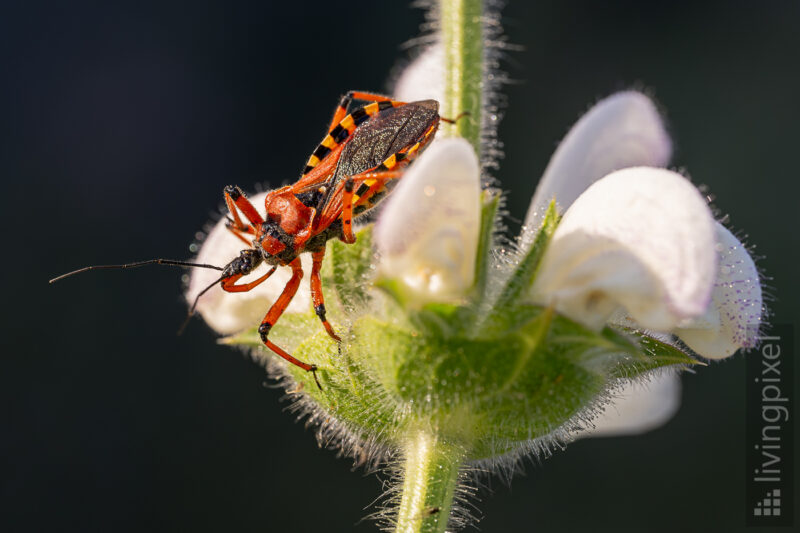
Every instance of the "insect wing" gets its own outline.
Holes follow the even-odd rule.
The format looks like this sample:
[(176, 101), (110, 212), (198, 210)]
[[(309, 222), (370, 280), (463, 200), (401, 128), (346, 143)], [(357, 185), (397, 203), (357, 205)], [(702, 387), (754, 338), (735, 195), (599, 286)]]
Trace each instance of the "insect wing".
[(361, 173), (377, 167), (393, 154), (399, 153), (422, 139), (429, 128), (438, 121), (438, 103), (434, 100), (427, 100), (407, 104), (401, 107), (387, 109), (376, 115), (356, 130), (342, 152), (334, 177), (335, 182), (347, 177)]

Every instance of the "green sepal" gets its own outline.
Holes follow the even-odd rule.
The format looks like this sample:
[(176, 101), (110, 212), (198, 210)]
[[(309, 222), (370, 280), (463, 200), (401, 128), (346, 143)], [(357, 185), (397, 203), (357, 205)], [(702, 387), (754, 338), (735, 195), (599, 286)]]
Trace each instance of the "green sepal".
[(621, 336), (627, 335), (635, 346), (634, 357), (628, 360), (620, 362), (611, 374), (614, 377), (631, 379), (656, 369), (671, 366), (691, 366), (698, 365), (705, 366), (706, 364), (692, 357), (677, 347), (657, 339), (644, 333), (626, 328), (621, 332), (617, 332), (610, 327), (605, 330)]
[(390, 278), (379, 278), (381, 277), (375, 279), (373, 286), (377, 289), (381, 290), (386, 294), (391, 297), (394, 302), (401, 308), (406, 308), (409, 304), (410, 296), (402, 283), (398, 280)]
[(356, 234), (356, 242), (352, 244), (347, 244), (338, 240), (329, 241), (326, 257), (327, 261), (323, 269), (323, 291), (333, 289), (339, 302), (347, 313), (352, 313), (360, 311), (368, 307), (370, 300), (369, 289), (373, 274), (374, 253), (372, 243), (372, 228), (371, 224)]
[[(380, 280), (381, 288), (394, 297), (380, 299), (369, 291), (372, 256), (370, 231), (360, 233), (356, 244), (331, 243), (331, 251), (322, 270), (326, 302), (341, 302), (330, 307), (329, 318), (343, 341), (340, 346), (324, 332), (314, 312), (285, 314), (272, 330), (270, 338), (300, 360), (317, 366), (320, 390), (309, 373), (287, 363), (286, 369), (300, 385), (302, 393), (355, 434), (390, 447), (401, 446), (409, 427), (436, 426), (438, 436), (465, 449), (469, 459), (482, 459), (511, 451), (525, 442), (551, 434), (603, 395), (613, 384), (665, 366), (684, 366), (698, 363), (679, 349), (636, 331), (606, 327), (598, 333), (557, 313), (554, 309), (527, 303), (524, 297), (558, 220), (553, 204), (532, 246), (500, 293), (507, 306), (492, 314), (490, 327), (485, 327), (475, 302), (429, 303), (404, 309), (404, 292), (392, 290), (395, 280)], [(264, 347), (255, 326), (222, 342), (254, 347), (260, 356), (281, 360)]]
[(534, 280), (543, 256), (560, 220), (555, 201), (551, 201), (538, 232), (524, 256), (507, 280), (500, 294), (493, 304), (493, 309), (484, 327), (492, 328), (514, 318), (508, 315), (516, 314), (516, 307), (526, 300), (526, 296)]
[(479, 302), (483, 300), (486, 291), (490, 268), (493, 263), (492, 248), (497, 215), (501, 197), (495, 190), (484, 190), (482, 194), (481, 216), (475, 267), (474, 299)]

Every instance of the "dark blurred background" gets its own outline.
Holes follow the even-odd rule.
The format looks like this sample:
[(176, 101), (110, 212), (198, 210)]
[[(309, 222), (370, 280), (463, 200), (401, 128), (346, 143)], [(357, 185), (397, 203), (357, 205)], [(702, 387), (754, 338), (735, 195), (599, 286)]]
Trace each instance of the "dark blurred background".
[[(157, 268), (85, 275), (48, 287), (48, 278), (79, 266), (160, 257), (189, 257), (188, 245), (219, 205), (225, 183), (277, 185), (294, 178), (319, 139), (339, 95), (349, 89), (386, 90), (389, 72), (406, 54), (400, 45), (416, 35), (424, 14), (402, 2), (75, 2), (4, 2), (0, 10), (0, 174), (3, 180), (3, 323), (0, 529), (7, 531), (373, 531), (372, 522), (358, 523), (382, 488), (375, 476), (350, 471), (351, 463), (317, 447), (312, 433), (282, 411), (281, 392), (267, 387), (263, 370), (238, 352), (214, 344), (216, 336), (197, 319), (181, 338), (174, 335), (185, 314), (179, 271)], [(716, 195), (716, 204), (757, 248), (773, 294), (773, 323), (797, 323), (798, 155), (800, 109), (800, 2), (640, 2), (512, 1), (503, 13), (507, 37), (526, 50), (509, 54), (503, 66), (516, 82), (504, 89), (509, 103), (499, 132), (507, 154), (497, 175), (509, 195), (510, 227), (517, 227), (538, 179), (559, 139), (592, 101), (630, 86), (650, 88), (666, 111), (677, 149), (673, 162)], [(480, 492), (481, 531), (744, 531), (744, 358), (740, 356), (684, 376), (684, 400), (679, 415), (666, 426), (642, 437), (581, 440), (514, 479), (510, 488), (493, 479), (493, 494)]]

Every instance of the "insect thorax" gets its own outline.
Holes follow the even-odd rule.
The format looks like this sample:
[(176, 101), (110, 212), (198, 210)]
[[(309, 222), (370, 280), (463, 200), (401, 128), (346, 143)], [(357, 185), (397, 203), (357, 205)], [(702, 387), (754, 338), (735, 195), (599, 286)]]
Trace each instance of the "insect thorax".
[[(307, 252), (316, 252), (324, 249), (328, 240), (342, 236), (342, 224), (340, 219), (334, 222), (324, 230), (316, 234), (298, 248), (296, 244), (295, 236), (286, 233), (277, 221), (269, 220), (261, 224), (260, 231), (260, 236), (253, 240), (253, 246), (261, 255), (267, 264), (278, 266), (286, 265), (302, 253)], [(275, 241), (283, 245), (283, 249), (276, 252), (274, 246)]]

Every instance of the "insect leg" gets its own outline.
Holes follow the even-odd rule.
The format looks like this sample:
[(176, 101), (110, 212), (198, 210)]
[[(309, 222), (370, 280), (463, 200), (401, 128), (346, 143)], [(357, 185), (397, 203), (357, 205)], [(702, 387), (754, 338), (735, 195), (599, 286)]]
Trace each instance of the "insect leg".
[(224, 195), (226, 204), (233, 218), (233, 226), (241, 232), (246, 232), (248, 226), (244, 224), (239, 215), (238, 210), (242, 212), (251, 224), (262, 224), (264, 221), (253, 205), (248, 201), (241, 189), (237, 186), (229, 186), (224, 187)]
[(227, 216), (225, 226), (231, 233), (248, 246), (252, 246), (252, 242), (243, 235), (255, 235), (255, 231), (253, 230), (252, 226), (248, 226), (243, 229), (237, 228), (234, 220)]
[(342, 97), (337, 107), (331, 123), (328, 129), (329, 134), (344, 118), (347, 114), (347, 110), (353, 99), (372, 102), (379, 102), (383, 101), (388, 102), (392, 102), (391, 98), (373, 93), (354, 91), (350, 91)]
[(349, 106), (352, 101), (354, 93), (353, 91), (349, 91), (348, 93), (341, 97), (339, 104), (338, 104), (331, 122), (327, 130), (329, 134), (341, 121), (347, 114), (347, 110)]
[(315, 311), (329, 336), (338, 342), (342, 342), (340, 338), (334, 331), (333, 328), (326, 318), (326, 312), (321, 283), (320, 272), (325, 252), (325, 247), (319, 251), (312, 254), (312, 269), (310, 283), (311, 281), (311, 293)]
[(227, 208), (232, 217), (227, 217), (225, 225), (229, 231), (246, 245), (250, 246), (251, 244), (244, 236), (244, 234), (254, 234), (252, 227), (244, 224), (239, 215), (236, 202), (233, 198), (241, 198), (248, 203), (239, 187), (226, 186), (224, 190), (224, 196)]
[(228, 292), (246, 292), (251, 290), (266, 280), (276, 271), (277, 267), (273, 266), (269, 271), (262, 276), (251, 282), (237, 285), (236, 283), (244, 274), (235, 274), (222, 280), (222, 289)]
[(272, 351), (289, 362), (307, 371), (312, 372), (317, 386), (321, 388), (318, 380), (316, 374), (317, 367), (303, 362), (295, 358), (267, 338), (271, 329), (286, 309), (296, 293), (303, 275), (303, 272), (299, 257), (293, 260), (289, 265), (292, 269), (292, 275), (278, 299), (272, 306), (267, 313), (258, 329), (260, 335), (263, 343)]
[[(343, 191), (342, 204), (343, 241), (349, 244), (355, 243), (355, 237), (352, 228), (353, 208), (355, 204), (362, 200), (366, 200), (375, 192), (383, 187), (387, 180), (399, 178), (402, 174), (402, 170), (386, 170), (384, 171), (371, 171), (349, 177), (345, 182)], [(357, 195), (354, 191), (356, 183), (362, 183)]]

